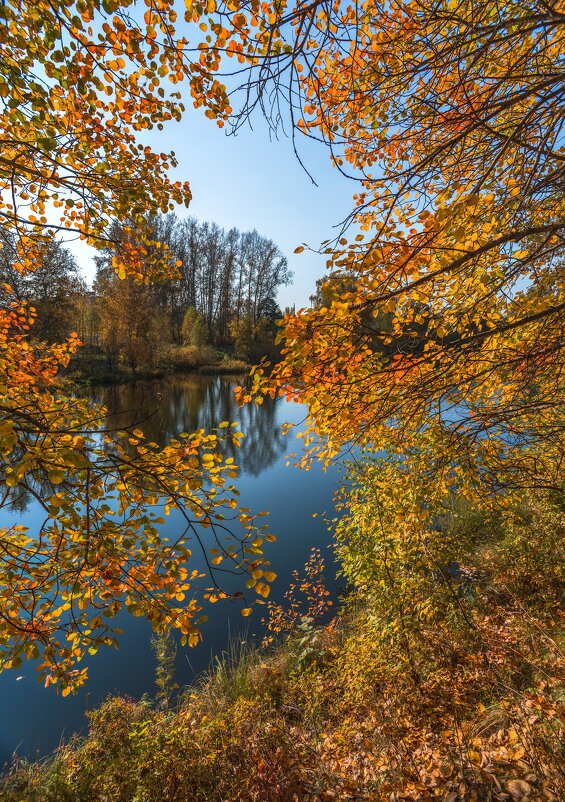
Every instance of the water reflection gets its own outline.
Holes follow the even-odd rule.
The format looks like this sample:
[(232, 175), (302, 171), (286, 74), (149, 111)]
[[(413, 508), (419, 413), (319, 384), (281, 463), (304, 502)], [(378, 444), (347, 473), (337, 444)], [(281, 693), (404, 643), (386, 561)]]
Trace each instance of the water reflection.
[[(258, 476), (289, 450), (289, 435), (283, 433), (277, 418), (277, 408), (282, 399), (266, 399), (260, 408), (251, 403), (242, 408), (236, 403), (234, 389), (241, 382), (232, 377), (218, 377), (190, 374), (147, 381), (130, 382), (117, 385), (86, 387), (82, 389), (95, 405), (106, 407), (105, 428), (110, 432), (127, 427), (141, 427), (147, 439), (162, 447), (182, 432), (191, 432), (201, 428), (208, 432), (217, 427), (220, 422), (238, 423), (245, 436), (238, 448), (231, 442), (222, 442), (219, 449), (225, 457), (232, 457), (239, 470), (239, 475)], [(23, 484), (10, 488), (3, 487), (4, 495), (0, 505), (5, 512), (24, 513), (35, 495), (41, 497), (50, 486), (37, 477), (27, 476), (26, 483), (30, 489)], [(123, 447), (128, 448), (128, 443), (122, 442)], [(0, 485), (3, 478), (0, 468)]]
[[(322, 550), (329, 567), (332, 562), (330, 542), (321, 514), (333, 516), (332, 496), (338, 480), (337, 469), (331, 468), (325, 472), (317, 464), (308, 472), (285, 467), (284, 454), (297, 449), (298, 443), (292, 434), (282, 435), (281, 427), (284, 422), (298, 423), (304, 416), (304, 408), (281, 399), (239, 409), (232, 394), (238, 380), (221, 377), (175, 376), (165, 380), (94, 388), (88, 392), (94, 403), (106, 404), (109, 414), (107, 426), (139, 425), (150, 438), (161, 445), (185, 431), (201, 428), (214, 430), (222, 420), (238, 422), (245, 435), (242, 446), (231, 454), (242, 469), (235, 483), (242, 503), (254, 511), (269, 510), (269, 529), (277, 535), (277, 542), (269, 544), (268, 556), (278, 577), (273, 586), (270, 599), (281, 602), (295, 569), (304, 565), (313, 546)], [(89, 680), (79, 695), (62, 698), (52, 689), (34, 683), (34, 666), (30, 662), (17, 670), (9, 669), (0, 674), (0, 767), (16, 749), (20, 755), (44, 754), (57, 746), (63, 733), (66, 739), (75, 731), (85, 733), (85, 709), (99, 705), (108, 694), (116, 692), (139, 698), (145, 693), (154, 694), (155, 659), (150, 644), (151, 627), (146, 620), (124, 613), (118, 622), (123, 631), (119, 651), (104, 649), (88, 659)], [(260, 609), (249, 618), (242, 618), (238, 606), (225, 602), (207, 610), (211, 618), (203, 627), (204, 640), (194, 649), (180, 648), (177, 655), (177, 681), (183, 686), (209, 666), (212, 658), (227, 648), (230, 637), (245, 639), (262, 633)], [(45, 513), (37, 499), (15, 487), (8, 503), (0, 510), (0, 526), (23, 524), (34, 530), (41, 522)], [(180, 522), (174, 512), (167, 518), (165, 536), (172, 536)], [(328, 587), (336, 588), (331, 568), (328, 572)]]
[(284, 435), (276, 418), (276, 409), (281, 399), (266, 399), (261, 408), (251, 403), (240, 409), (235, 399), (234, 389), (239, 382), (232, 377), (212, 377), (193, 374), (164, 379), (90, 388), (89, 395), (95, 403), (105, 405), (108, 411), (106, 426), (109, 430), (131, 426), (141, 427), (147, 438), (162, 446), (182, 432), (191, 432), (201, 428), (208, 432), (222, 421), (237, 422), (245, 436), (239, 449), (230, 442), (222, 445), (224, 457), (232, 457), (240, 469), (240, 474), (257, 476), (274, 463), (288, 448), (288, 435)]

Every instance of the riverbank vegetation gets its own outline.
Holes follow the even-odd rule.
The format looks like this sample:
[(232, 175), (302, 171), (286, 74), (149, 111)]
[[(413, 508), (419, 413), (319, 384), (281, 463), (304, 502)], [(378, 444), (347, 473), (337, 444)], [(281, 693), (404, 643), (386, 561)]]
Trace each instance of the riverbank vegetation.
[[(562, 801), (564, 788), (563, 598), (565, 301), (564, 297), (565, 213), (563, 141), (565, 18), (556, 4), (535, 0), (494, 4), (474, 0), (326, 3), (184, 2), (185, 21), (201, 25), (194, 50), (173, 35), (177, 12), (171, 0), (159, 0), (137, 21), (116, 1), (70, 3), (38, 15), (37, 3), (7, 1), (1, 13), (9, 18), (15, 50), (0, 97), (13, 93), (2, 114), (8, 158), (0, 164), (3, 194), (25, 198), (2, 206), (15, 238), (18, 273), (30, 273), (55, 240), (46, 219), (47, 200), (64, 209), (61, 224), (98, 246), (108, 310), (124, 296), (136, 314), (191, 262), (189, 250), (179, 260), (161, 214), (190, 199), (189, 187), (165, 177), (175, 158), (138, 147), (133, 133), (181, 116), (180, 80), (207, 116), (237, 129), (260, 106), (274, 129), (282, 123), (328, 146), (334, 165), (357, 181), (354, 208), (338, 240), (324, 242), (329, 271), (310, 308), (285, 316), (277, 364), (266, 358), (237, 396), (244, 405), (284, 396), (308, 407), (299, 467), (354, 456), (332, 528), (335, 547), (350, 588), (340, 615), (326, 627), (314, 628), (313, 616), (271, 607), (273, 631), (291, 631), (272, 651), (244, 654), (182, 697), (177, 710), (117, 698), (91, 715), (92, 731), (84, 743), (67, 746), (47, 765), (17, 766), (4, 783), (5, 799), (232, 800)], [(270, 539), (227, 482), (237, 470), (220, 456), (220, 437), (236, 447), (241, 435), (225, 424), (212, 434), (196, 431), (160, 450), (136, 428), (97, 445), (91, 407), (61, 395), (55, 374), (78, 346), (73, 336), (62, 346), (39, 348), (27, 337), (35, 313), (17, 302), (1, 311), (1, 371), (4, 383), (0, 443), (9, 487), (46, 475), (46, 520), (36, 544), (17, 526), (2, 531), (0, 654), (4, 667), (41, 655), (43, 676), (69, 692), (86, 680), (77, 664), (86, 652), (114, 642), (117, 634), (92, 609), (111, 619), (123, 608), (149, 618), (161, 634), (176, 627), (188, 643), (198, 642), (202, 605), (230, 597), (247, 617), (266, 601), (275, 572), (263, 552)], [(156, 343), (165, 324), (177, 331), (181, 348), (198, 349), (230, 330), (228, 293), (204, 276), (197, 299), (184, 284), (186, 307), (167, 299), (170, 315), (143, 327)], [(189, 537), (223, 532), (231, 516), (246, 532), (201, 545), (211, 577), (198, 593), (185, 539), (173, 547), (160, 540), (154, 508), (185, 510)], [(247, 299), (233, 339), (253, 343), (263, 300), (271, 309), (272, 295), (244, 289), (227, 256), (222, 268)], [(224, 593), (213, 566), (232, 565), (246, 590)], [(135, 317), (122, 340), (132, 369), (141, 363)], [(121, 325), (115, 314), (102, 309), (101, 328)], [(217, 78), (232, 63), (239, 74), (224, 86)], [(269, 250), (277, 277), (284, 282), (286, 266)], [(175, 86), (169, 98), (159, 84), (167, 75)], [(234, 247), (264, 247), (242, 235)], [(39, 62), (53, 86), (33, 73)], [(217, 233), (228, 255), (231, 234)], [(102, 31), (94, 44), (83, 25)], [(122, 520), (112, 517), (116, 495)], [(118, 446), (122, 435), (136, 451)]]

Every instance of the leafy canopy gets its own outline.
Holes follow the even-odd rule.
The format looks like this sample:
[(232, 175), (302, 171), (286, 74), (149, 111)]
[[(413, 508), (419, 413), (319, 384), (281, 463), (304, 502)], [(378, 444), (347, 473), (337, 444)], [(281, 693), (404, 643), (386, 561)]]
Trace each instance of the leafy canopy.
[[(321, 456), (328, 460), (350, 441), (403, 454), (407, 467), (412, 457), (451, 484), (457, 476), (469, 493), (506, 484), (556, 486), (562, 454), (563, 248), (564, 231), (562, 120), (563, 16), (556, 6), (539, 2), (493, 4), (467, 0), (365, 2), (261, 3), (257, 0), (195, 3), (187, 0), (180, 13), (169, 0), (147, 0), (145, 13), (127, 2), (80, 0), (51, 4), (8, 1), (1, 8), (0, 218), (15, 236), (15, 267), (28, 272), (58, 230), (75, 232), (92, 244), (110, 244), (113, 219), (132, 231), (115, 246), (115, 272), (141, 282), (174, 274), (175, 263), (146, 227), (148, 217), (190, 200), (189, 186), (166, 178), (175, 156), (155, 153), (138, 142), (143, 131), (180, 117), (183, 107), (178, 90), (183, 81), (193, 102), (221, 125), (229, 118), (237, 128), (257, 106), (276, 124), (289, 118), (294, 131), (327, 142), (335, 165), (357, 179), (352, 234), (325, 244), (331, 275), (321, 295), (327, 305), (286, 318), (283, 361), (267, 378), (262, 367), (247, 398), (280, 393), (310, 405), (310, 435), (322, 436)], [(90, 434), (102, 423), (85, 404), (64, 397), (56, 386), (56, 368), (78, 344), (73, 336), (62, 346), (34, 350), (26, 337), (33, 311), (17, 304), (2, 312), (2, 448), (6, 475), (13, 484), (48, 479), (52, 492), (39, 541), (13, 528), (3, 530), (2, 637), (5, 665), (16, 665), (22, 653), (44, 652), (43, 671), (71, 687), (83, 679), (70, 666), (84, 651), (107, 637), (92, 611), (97, 605), (112, 617), (121, 604), (150, 616), (158, 627), (178, 626), (192, 637), (199, 605), (171, 606), (185, 590), (186, 541), (162, 543), (146, 505), (183, 506), (191, 523), (221, 521), (220, 490), (233, 467), (222, 465), (214, 439), (198, 433), (159, 452), (130, 431), (137, 453), (132, 458), (113, 440), (104, 447)], [(238, 569), (261, 572), (261, 541), (253, 533), (235, 561)], [(230, 62), (240, 79), (230, 78), (231, 99), (218, 77)], [(269, 586), (251, 574), (258, 595), (267, 595)], [(238, 520), (252, 527), (247, 511)]]
[[(284, 11), (289, 25), (273, 26), (273, 39), (264, 58), (253, 73), (257, 100), (287, 98), (298, 131), (326, 142), (336, 166), (358, 180), (349, 233), (325, 245), (330, 275), (322, 293), (323, 304), (286, 319), (285, 358), (266, 381), (258, 369), (255, 395), (281, 392), (310, 406), (310, 435), (322, 436), (321, 453), (326, 460), (351, 441), (405, 455), (425, 450), (430, 472), (460, 477), (471, 493), (500, 486), (557, 486), (563, 457), (563, 350), (564, 274), (563, 115), (564, 17), (555, 5), (539, 2), (494, 4), (469, 0), (312, 4)], [(248, 114), (254, 102), (250, 95), (239, 119)]]
[[(226, 596), (218, 581), (222, 571), (245, 574), (252, 597), (267, 597), (274, 573), (261, 570), (263, 538), (251, 512), (239, 506), (230, 481), (237, 467), (219, 454), (222, 438), (238, 444), (242, 434), (223, 424), (215, 434), (199, 431), (180, 437), (161, 450), (137, 429), (104, 433), (104, 411), (65, 394), (56, 373), (80, 344), (74, 334), (62, 345), (48, 346), (31, 338), (34, 308), (9, 299), (0, 311), (0, 446), (2, 475), (8, 488), (2, 500), (6, 504), (11, 488), (25, 487), (45, 510), (40, 532), (28, 532), (24, 526), (5, 526), (0, 532), (0, 666), (17, 668), (23, 657), (37, 658), (46, 683), (61, 682), (64, 694), (82, 684), (87, 672), (74, 666), (86, 652), (115, 641), (118, 630), (113, 621), (120, 609), (146, 616), (157, 630), (179, 629), (188, 643), (198, 642), (203, 598), (212, 602)], [(219, 63), (175, 33), (176, 12), (171, 2), (149, 2), (141, 13), (129, 2), (71, 0), (57, 4), (8, 1), (0, 6), (0, 142), (0, 221), (10, 246), (11, 269), (31, 274), (63, 231), (77, 236), (94, 246), (114, 248), (113, 266), (118, 276), (142, 283), (174, 275), (177, 268), (166, 247), (154, 239), (148, 219), (190, 200), (188, 184), (169, 180), (167, 170), (176, 164), (174, 154), (156, 153), (139, 142), (140, 133), (179, 118), (184, 108), (176, 85), (184, 80), (195, 103), (221, 122), (230, 111), (225, 90), (214, 75)], [(165, 514), (175, 507), (185, 522), (176, 540), (167, 540), (160, 529)], [(194, 546), (203, 554), (203, 572), (189, 566)], [(196, 22), (206, 9), (188, 4), (184, 16)], [(116, 220), (132, 235), (115, 241)], [(238, 528), (238, 537), (229, 530), (232, 521)]]

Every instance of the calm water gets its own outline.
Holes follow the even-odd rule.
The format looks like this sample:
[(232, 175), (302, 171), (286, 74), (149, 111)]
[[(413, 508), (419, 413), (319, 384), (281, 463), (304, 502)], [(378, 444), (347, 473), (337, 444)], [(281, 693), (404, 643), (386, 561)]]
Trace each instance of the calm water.
[[(330, 541), (320, 517), (312, 518), (313, 512), (333, 514), (332, 495), (339, 477), (336, 468), (325, 473), (316, 465), (308, 473), (286, 465), (285, 455), (298, 449), (300, 444), (292, 432), (284, 436), (281, 431), (282, 422), (299, 422), (304, 416), (304, 407), (280, 400), (240, 409), (233, 399), (233, 388), (240, 382), (224, 377), (191, 376), (92, 389), (92, 400), (106, 405), (109, 411), (108, 428), (150, 418), (140, 424), (149, 439), (163, 444), (181, 432), (199, 428), (210, 429), (222, 421), (238, 422), (245, 435), (241, 448), (234, 450), (233, 456), (241, 471), (234, 483), (240, 492), (240, 503), (254, 511), (269, 510), (269, 528), (279, 538), (266, 553), (279, 577), (272, 587), (271, 599), (280, 600), (288, 586), (292, 571), (303, 566), (313, 546), (320, 548), (326, 559), (329, 588), (334, 588), (332, 554), (328, 547)], [(0, 762), (9, 761), (13, 753), (32, 756), (50, 751), (74, 732), (86, 733), (85, 709), (99, 705), (109, 694), (118, 693), (138, 698), (145, 693), (154, 694), (155, 661), (150, 644), (151, 629), (143, 620), (124, 614), (119, 621), (124, 632), (119, 650), (104, 649), (89, 659), (89, 681), (78, 695), (64, 698), (38, 684), (31, 664), (0, 674)], [(202, 643), (195, 648), (178, 647), (176, 681), (184, 686), (210, 666), (213, 656), (222, 652), (232, 637), (242, 640), (262, 633), (259, 607), (249, 619), (242, 619), (238, 607), (224, 601), (206, 609), (210, 619), (204, 626)], [(11, 509), (0, 509), (0, 525), (25, 523), (32, 532), (40, 514), (37, 501), (19, 496)], [(179, 524), (172, 513), (164, 527), (171, 532)]]

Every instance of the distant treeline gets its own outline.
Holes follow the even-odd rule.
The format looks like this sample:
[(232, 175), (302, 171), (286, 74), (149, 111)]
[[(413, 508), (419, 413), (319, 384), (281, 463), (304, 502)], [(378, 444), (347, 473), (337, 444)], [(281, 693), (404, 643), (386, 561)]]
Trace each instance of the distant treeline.
[[(124, 366), (135, 372), (165, 365), (189, 368), (218, 359), (218, 350), (242, 359), (256, 359), (264, 353), (272, 353), (277, 320), (283, 315), (275, 300), (278, 288), (290, 282), (292, 276), (286, 260), (274, 242), (256, 232), (227, 231), (214, 223), (200, 222), (193, 218), (181, 219), (170, 213), (152, 220), (155, 240), (166, 244), (179, 269), (179, 278), (149, 285), (137, 284), (132, 278), (118, 279), (112, 266), (113, 249), (100, 250), (96, 258), (96, 277), (91, 291), (82, 279), (75, 258), (59, 242), (48, 246), (34, 272), (22, 276), (15, 267), (14, 239), (2, 232), (3, 246), (0, 252), (0, 280), (12, 286), (14, 295), (3, 294), (4, 304), (17, 299), (31, 303), (37, 309), (37, 319), (32, 329), (32, 337), (53, 343), (76, 331), (86, 347), (86, 353), (104, 359), (106, 373)], [(112, 237), (117, 243), (129, 236), (117, 225)]]

